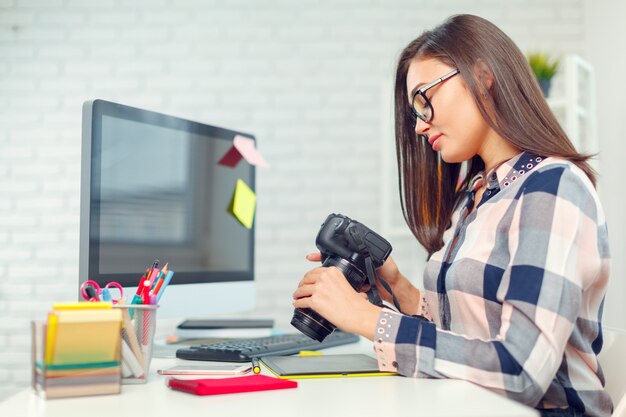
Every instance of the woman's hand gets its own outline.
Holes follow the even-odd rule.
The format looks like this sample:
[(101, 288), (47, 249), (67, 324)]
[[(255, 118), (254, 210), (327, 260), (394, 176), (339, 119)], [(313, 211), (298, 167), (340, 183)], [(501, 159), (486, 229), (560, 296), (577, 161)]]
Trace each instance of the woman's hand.
[[(405, 277), (400, 273), (395, 262), (392, 257), (388, 257), (382, 266), (377, 270), (377, 274), (388, 283), (395, 295), (397, 291), (396, 289), (400, 280)], [(390, 293), (383, 287), (379, 280), (377, 280), (376, 283), (377, 288), (382, 299), (391, 303), (393, 303), (392, 297)]]
[[(419, 290), (401, 273), (392, 257), (388, 257), (384, 264), (377, 271), (378, 275), (384, 279), (389, 284), (401, 307), (401, 312), (408, 315), (412, 315), (417, 314), (417, 309), (421, 295)], [(381, 284), (377, 279), (376, 284), (382, 299), (392, 304), (394, 303), (391, 295)]]
[[(395, 288), (398, 283), (403, 277), (392, 257), (388, 257), (384, 264), (375, 272), (388, 283), (394, 292), (396, 292)], [(376, 285), (380, 295), (383, 300), (393, 303), (391, 295), (377, 280)], [(306, 259), (313, 262), (321, 262), (321, 253), (317, 252), (306, 254)], [(361, 291), (369, 291), (369, 285), (367, 284)]]
[[(419, 303), (420, 293), (400, 271), (392, 257), (390, 255), (381, 267), (377, 269), (377, 274), (387, 282), (399, 301), (402, 308), (402, 312), (409, 315), (417, 314), (417, 307)], [(393, 304), (393, 300), (391, 295), (382, 285), (378, 279), (376, 285), (381, 298), (389, 303)], [(306, 255), (306, 259), (313, 262), (321, 262), (321, 253), (315, 252)], [(362, 289), (363, 292), (369, 290), (369, 284)]]
[(318, 267), (305, 274), (293, 295), (294, 300), (293, 304), (295, 308), (310, 308), (339, 328), (345, 331), (360, 334), (373, 340), (377, 320), (381, 309), (368, 301), (365, 294), (359, 293), (354, 290), (340, 270), (335, 267)]
[(320, 262), (322, 261), (320, 252), (314, 252), (306, 255), (306, 259), (313, 262)]

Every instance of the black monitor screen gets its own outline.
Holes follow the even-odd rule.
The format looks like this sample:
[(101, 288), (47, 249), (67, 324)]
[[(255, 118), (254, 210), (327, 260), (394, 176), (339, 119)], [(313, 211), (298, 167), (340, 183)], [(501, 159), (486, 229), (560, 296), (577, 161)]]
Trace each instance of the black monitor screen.
[(248, 229), (228, 210), (239, 178), (254, 191), (255, 185), (254, 167), (242, 160), (234, 168), (218, 163), (233, 145), (233, 138), (238, 132), (99, 100), (93, 103), (91, 142), (90, 163), (89, 234), (89, 278), (103, 284), (114, 279), (126, 287), (136, 285), (140, 276), (154, 259), (159, 259), (162, 267), (166, 261), (176, 273), (176, 284), (247, 280), (253, 280), (253, 260), (254, 228)]

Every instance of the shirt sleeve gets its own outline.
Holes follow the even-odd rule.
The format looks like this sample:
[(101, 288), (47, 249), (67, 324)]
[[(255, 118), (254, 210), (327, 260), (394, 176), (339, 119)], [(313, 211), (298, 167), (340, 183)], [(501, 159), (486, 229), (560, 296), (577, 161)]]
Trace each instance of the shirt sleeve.
[(427, 301), (425, 297), (421, 295), (418, 305), (417, 310), (417, 314), (421, 316), (430, 321), (432, 318), (429, 306)]
[(506, 395), (521, 402), (534, 406), (541, 400), (562, 363), (564, 350), (580, 311), (583, 289), (591, 287), (600, 274), (602, 258), (598, 248), (598, 204), (587, 183), (568, 166), (559, 165), (532, 173), (520, 188), (509, 234), (510, 261), (498, 289), (498, 299), (502, 304), (500, 329), (496, 337), (486, 340), (438, 329), (433, 322), (420, 318), (405, 316), (384, 308), (379, 317), (375, 333), (374, 346), (381, 370), (395, 371), (406, 376), (419, 377), (464, 379)]

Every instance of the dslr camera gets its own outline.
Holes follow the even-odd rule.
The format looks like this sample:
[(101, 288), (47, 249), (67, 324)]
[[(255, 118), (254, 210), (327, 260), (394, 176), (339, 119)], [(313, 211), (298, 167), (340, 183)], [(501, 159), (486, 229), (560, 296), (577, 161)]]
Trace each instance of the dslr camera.
[[(327, 267), (334, 266), (342, 272), (350, 284), (357, 291), (362, 293), (365, 288), (370, 302), (379, 305), (383, 305), (375, 285), (377, 277), (375, 270), (383, 265), (392, 250), (390, 243), (378, 234), (364, 225), (343, 215), (333, 213), (328, 216), (321, 226), (316, 239), (316, 246), (320, 250), (322, 259), (322, 266)], [(304, 334), (315, 340), (322, 341), (337, 327), (310, 308), (303, 309), (295, 309), (291, 324)]]

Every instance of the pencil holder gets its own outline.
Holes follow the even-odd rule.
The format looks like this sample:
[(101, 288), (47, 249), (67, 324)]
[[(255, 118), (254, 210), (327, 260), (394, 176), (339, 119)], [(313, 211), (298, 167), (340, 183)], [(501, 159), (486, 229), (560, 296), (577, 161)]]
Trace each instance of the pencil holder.
[(141, 384), (147, 382), (152, 354), (153, 342), (156, 325), (156, 316), (158, 305), (115, 305), (114, 308), (118, 308), (122, 310), (123, 323), (122, 328), (121, 354), (122, 360), (121, 366), (122, 372), (122, 384)]

